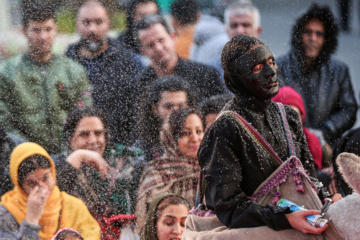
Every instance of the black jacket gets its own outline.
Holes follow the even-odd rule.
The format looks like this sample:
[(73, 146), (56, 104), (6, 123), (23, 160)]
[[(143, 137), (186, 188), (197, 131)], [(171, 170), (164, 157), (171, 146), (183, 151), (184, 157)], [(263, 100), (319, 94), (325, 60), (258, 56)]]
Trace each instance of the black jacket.
[(95, 106), (101, 108), (106, 112), (112, 136), (112, 141), (116, 143), (128, 144), (132, 144), (134, 140), (132, 133), (135, 123), (135, 119), (132, 107), (133, 103), (133, 94), (135, 90), (135, 80), (138, 73), (142, 71), (141, 63), (136, 59), (135, 55), (118, 44), (115, 40), (109, 39), (109, 46), (107, 50), (95, 58), (90, 59), (82, 58), (77, 54), (81, 46), (79, 43), (69, 46), (66, 55), (83, 65), (86, 69), (89, 77), (89, 81), (92, 87), (92, 95), (94, 100)]
[[(180, 76), (187, 80), (192, 87), (196, 95), (199, 102), (203, 100), (212, 96), (225, 93), (224, 85), (221, 80), (218, 72), (213, 68), (203, 64), (179, 58), (179, 60), (176, 66), (173, 74)], [(145, 89), (158, 79), (158, 76), (154, 72), (153, 68), (149, 67), (139, 76), (137, 83), (138, 97), (143, 95)]]
[[(350, 78), (348, 66), (343, 62), (330, 56), (335, 52), (337, 45), (337, 26), (329, 9), (313, 5), (307, 12), (298, 18), (296, 23), (293, 27), (291, 45), (291, 51), (285, 55), (276, 59), (278, 66), (278, 77), (283, 85), (291, 86), (301, 95), (305, 104), (306, 115), (305, 127), (312, 128), (321, 130), (326, 140), (332, 145), (346, 131), (352, 127), (356, 119), (357, 105)], [(306, 23), (312, 18), (316, 18), (323, 22), (325, 29), (325, 42), (321, 51), (310, 68), (305, 65), (301, 34)]]
[[(231, 116), (223, 115), (206, 132), (199, 149), (198, 155), (199, 163), (203, 172), (206, 183), (205, 197), (207, 208), (215, 210), (220, 221), (229, 228), (257, 227), (266, 225), (275, 230), (287, 229), (291, 227), (285, 216), (285, 209), (275, 209), (273, 205), (262, 206), (248, 199), (253, 194), (257, 187), (273, 173), (279, 165), (273, 162), (266, 153)], [(277, 153), (284, 162), (289, 156), (285, 134), (283, 127), (280, 113), (275, 103), (271, 102), (260, 109), (254, 108), (250, 99), (236, 97), (226, 105), (224, 109), (237, 112), (255, 127)], [(315, 173), (313, 160), (307, 146), (306, 140), (296, 112), (289, 107), (285, 107), (287, 119), (292, 133), (296, 155), (302, 162), (306, 170), (314, 177)]]

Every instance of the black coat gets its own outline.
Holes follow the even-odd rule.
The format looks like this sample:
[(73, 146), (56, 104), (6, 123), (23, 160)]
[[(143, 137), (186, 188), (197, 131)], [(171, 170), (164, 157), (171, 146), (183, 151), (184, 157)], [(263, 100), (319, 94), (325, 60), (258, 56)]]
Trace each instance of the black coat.
[[(221, 80), (218, 72), (213, 68), (209, 66), (199, 63), (179, 58), (179, 60), (174, 70), (174, 74), (183, 77), (192, 86), (195, 93), (199, 102), (203, 100), (212, 96), (225, 93), (224, 85)], [(149, 67), (139, 76), (137, 83), (138, 96), (142, 96), (145, 89), (158, 79), (158, 76), (154, 72), (153, 68)]]
[[(206, 182), (205, 198), (207, 207), (215, 211), (220, 221), (229, 228), (257, 227), (266, 225), (275, 230), (287, 229), (291, 227), (285, 216), (285, 209), (275, 209), (273, 205), (262, 206), (248, 199), (260, 184), (264, 181), (276, 170), (279, 165), (273, 162), (267, 154), (248, 134), (245, 129), (240, 126), (232, 116), (222, 115), (206, 132), (199, 149), (198, 157), (201, 168), (204, 172), (204, 178)], [(279, 110), (275, 103), (271, 102), (267, 107), (264, 103), (263, 108), (256, 110), (249, 99), (236, 97), (226, 105), (225, 109), (237, 112), (253, 125), (277, 153), (284, 162), (290, 156)], [(297, 113), (290, 108), (285, 106), (286, 114), (294, 142), (296, 155), (302, 162), (305, 168), (311, 176), (315, 176), (315, 172), (313, 160), (307, 146), (306, 140)]]
[(135, 128), (135, 119), (132, 107), (133, 103), (133, 94), (135, 90), (135, 80), (138, 73), (142, 71), (141, 65), (133, 53), (118, 44), (115, 40), (109, 39), (109, 46), (107, 50), (96, 57), (91, 59), (82, 58), (78, 53), (81, 46), (79, 43), (69, 46), (66, 55), (83, 65), (87, 71), (92, 89), (92, 94), (95, 106), (101, 108), (106, 112), (112, 137), (112, 141), (116, 143), (131, 144), (134, 142), (134, 136), (131, 131)]
[(310, 71), (305, 71), (298, 56), (292, 50), (291, 52), (277, 59), (278, 69), (278, 77), (283, 81), (283, 85), (291, 86), (302, 96), (305, 105), (306, 115), (305, 126), (308, 128), (318, 129), (322, 131), (326, 140), (332, 144), (346, 131), (352, 127), (356, 119), (357, 105), (347, 65), (339, 60), (332, 58), (326, 63), (316, 66)]

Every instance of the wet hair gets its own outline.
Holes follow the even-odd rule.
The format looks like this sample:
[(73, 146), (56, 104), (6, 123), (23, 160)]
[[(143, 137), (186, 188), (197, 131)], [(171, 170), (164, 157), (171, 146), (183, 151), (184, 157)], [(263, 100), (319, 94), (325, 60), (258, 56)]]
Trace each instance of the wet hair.
[(253, 27), (256, 28), (260, 26), (261, 24), (261, 19), (259, 11), (257, 7), (251, 4), (238, 2), (236, 2), (231, 4), (225, 9), (224, 16), (224, 23), (227, 30), (230, 26), (230, 15), (233, 14), (240, 16), (247, 14), (248, 12), (252, 12), (253, 14), (252, 19), (253, 17)]
[(173, 205), (185, 205), (190, 211), (190, 206), (186, 199), (183, 198), (183, 197), (176, 195), (171, 195), (167, 197), (161, 200), (161, 201), (158, 205), (156, 211), (156, 217), (154, 218), (155, 222), (154, 226), (156, 226), (157, 222), (160, 217), (162, 213), (168, 206)]
[(55, 240), (65, 240), (66, 238), (66, 237), (70, 236), (80, 238), (78, 239), (83, 240), (83, 237), (79, 234), (76, 232), (70, 230), (66, 230), (64, 231), (63, 231), (56, 236)]
[(182, 108), (184, 109), (179, 109), (174, 111), (170, 114), (168, 124), (169, 122), (169, 129), (171, 136), (176, 143), (181, 137), (183, 133), (183, 130), (187, 117), (192, 114), (196, 114), (200, 119), (202, 123), (203, 129), (205, 129), (205, 121), (203, 116), (201, 112), (196, 109), (192, 108)]
[(155, 14), (151, 14), (146, 16), (145, 17), (135, 24), (136, 37), (138, 40), (138, 32), (141, 30), (147, 29), (157, 24), (161, 24), (170, 35), (170, 30), (167, 24), (165, 19), (161, 15)]
[(338, 25), (335, 21), (334, 15), (333, 14), (328, 6), (320, 6), (316, 4), (312, 4), (307, 10), (298, 17), (295, 24), (292, 29), (292, 34), (291, 43), (295, 50), (300, 52), (301, 55), (304, 56), (303, 41), (301, 36), (304, 30), (305, 26), (310, 20), (317, 19), (323, 23), (325, 31), (325, 40), (324, 45), (318, 57), (318, 62), (314, 63), (317, 64), (329, 60), (331, 54), (335, 53), (338, 43)]
[(171, 75), (160, 78), (150, 86), (146, 100), (140, 103), (142, 105), (140, 108), (138, 126), (139, 133), (141, 138), (146, 141), (153, 141), (154, 137), (159, 135), (160, 129), (162, 124), (162, 120), (158, 116), (154, 116), (152, 108), (161, 100), (161, 94), (166, 91), (173, 92), (178, 91), (182, 91), (186, 92), (187, 98), (187, 105), (191, 107), (195, 107), (197, 101), (196, 96), (192, 90), (188, 82), (183, 78), (179, 76), (175, 75)]
[(86, 106), (84, 107), (80, 107), (76, 108), (68, 114), (67, 118), (65, 122), (63, 132), (64, 130), (64, 134), (66, 146), (70, 151), (70, 141), (73, 137), (77, 126), (81, 120), (85, 117), (95, 117), (99, 118), (102, 122), (104, 126), (105, 133), (106, 147), (110, 147), (110, 133), (106, 116), (103, 110), (102, 109), (90, 106)]
[(189, 25), (196, 23), (197, 19), (198, 10), (198, 6), (196, 2), (192, 0), (175, 0), (171, 5), (171, 15), (178, 21), (180, 25), (184, 26)]
[(39, 22), (43, 22), (53, 18), (54, 22), (56, 19), (53, 7), (51, 4), (45, 4), (27, 3), (29, 4), (24, 4), (23, 8), (23, 12), (22, 23), (24, 28), (27, 28), (30, 22), (32, 21)]
[(52, 167), (50, 162), (46, 157), (39, 155), (32, 155), (24, 160), (20, 165), (18, 169), (18, 182), (21, 187), (24, 180), (29, 174), (41, 168), (48, 169)]
[(228, 94), (223, 94), (219, 95), (213, 96), (202, 101), (199, 107), (200, 110), (204, 116), (205, 117), (209, 114), (218, 114), (222, 109), (225, 105), (226, 103), (232, 99), (232, 95)]

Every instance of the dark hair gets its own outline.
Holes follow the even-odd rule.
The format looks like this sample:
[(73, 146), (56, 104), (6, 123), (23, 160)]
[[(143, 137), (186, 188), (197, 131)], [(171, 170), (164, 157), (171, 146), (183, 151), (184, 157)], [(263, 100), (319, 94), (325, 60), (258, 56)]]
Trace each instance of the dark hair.
[(128, 29), (130, 29), (134, 28), (134, 15), (137, 7), (141, 4), (152, 2), (152, 3), (156, 4), (156, 5), (158, 9), (158, 14), (160, 13), (159, 10), (159, 6), (156, 0), (134, 0), (130, 2), (127, 8), (126, 14), (127, 24)]
[(196, 114), (201, 120), (204, 130), (205, 128), (205, 123), (204, 118), (200, 111), (196, 109), (192, 108), (182, 108), (184, 109), (179, 109), (174, 111), (170, 114), (168, 124), (169, 122), (169, 129), (171, 136), (176, 143), (180, 138), (182, 136), (183, 130), (184, 125), (187, 117), (192, 114)]
[(63, 231), (56, 236), (56, 240), (65, 240), (67, 236), (77, 237), (81, 239), (82, 240), (83, 240), (83, 237), (79, 234), (76, 232), (70, 230), (67, 230)]
[(188, 25), (196, 23), (197, 19), (198, 7), (197, 3), (192, 0), (175, 0), (171, 5), (171, 15), (178, 21), (180, 25)]
[(190, 206), (186, 199), (180, 196), (176, 195), (172, 196), (171, 195), (167, 197), (161, 200), (161, 201), (158, 205), (156, 211), (155, 226), (164, 209), (171, 205), (179, 205), (183, 204), (184, 205), (190, 210)]
[(30, 22), (30, 21), (43, 22), (47, 20), (52, 19), (56, 20), (54, 10), (52, 5), (50, 4), (45, 4), (27, 3), (29, 4), (24, 4), (23, 9), (23, 15), (22, 19), (23, 27), (27, 28)]
[(76, 108), (68, 114), (67, 118), (65, 122), (63, 131), (64, 131), (65, 142), (68, 149), (70, 149), (70, 139), (72, 139), (76, 128), (80, 121), (85, 117), (98, 117), (102, 122), (104, 126), (106, 143), (106, 148), (110, 147), (110, 133), (106, 116), (102, 109), (90, 106), (86, 106), (84, 107), (80, 107)]
[(324, 45), (317, 59), (319, 61), (314, 64), (326, 61), (331, 57), (329, 56), (335, 52), (338, 44), (338, 26), (332, 13), (328, 6), (320, 6), (316, 4), (312, 4), (303, 14), (298, 17), (295, 24), (292, 29), (292, 34), (291, 43), (295, 50), (300, 51), (301, 55), (304, 56), (304, 53), (302, 35), (305, 26), (310, 20), (317, 19), (323, 23), (325, 31), (325, 40)]
[(86, 0), (82, 2), (81, 3), (78, 8), (77, 13), (78, 14), (81, 8), (82, 8), (90, 3), (97, 3), (101, 5), (101, 6), (105, 8), (106, 11), (108, 11), (108, 7), (105, 3), (104, 1), (100, 0)]
[(199, 108), (202, 113), (204, 116), (205, 117), (209, 114), (219, 113), (225, 105), (227, 102), (231, 100), (233, 96), (229, 94), (221, 94), (219, 95), (213, 96), (202, 101), (200, 104)]
[(168, 75), (170, 76), (161, 77), (150, 86), (148, 93), (145, 100), (140, 102), (140, 110), (138, 119), (138, 130), (141, 138), (146, 142), (151, 142), (158, 137), (162, 123), (162, 120), (158, 116), (154, 116), (152, 107), (157, 104), (161, 99), (161, 93), (167, 91), (173, 92), (178, 91), (182, 91), (186, 92), (187, 96), (187, 100), (188, 106), (192, 107), (196, 106), (197, 99), (188, 82), (183, 78), (179, 76), (175, 75)]
[(24, 160), (20, 165), (18, 169), (18, 182), (21, 187), (24, 180), (29, 174), (35, 171), (40, 168), (43, 168), (48, 169), (52, 167), (50, 162), (46, 157), (39, 155), (32, 155)]
[(136, 37), (138, 40), (138, 32), (141, 30), (147, 29), (157, 24), (161, 24), (170, 35), (170, 30), (165, 20), (161, 15), (155, 14), (151, 14), (146, 16), (145, 17), (135, 24)]

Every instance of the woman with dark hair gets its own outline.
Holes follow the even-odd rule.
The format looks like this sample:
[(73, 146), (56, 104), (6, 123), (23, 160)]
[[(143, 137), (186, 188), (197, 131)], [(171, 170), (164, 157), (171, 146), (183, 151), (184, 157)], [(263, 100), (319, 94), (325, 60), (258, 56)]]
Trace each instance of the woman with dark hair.
[(148, 213), (146, 217), (144, 228), (141, 234), (141, 240), (157, 240), (180, 239), (181, 235), (185, 228), (185, 221), (189, 211), (190, 207), (188, 202), (183, 198), (174, 194), (166, 193), (155, 198), (150, 204)]
[(159, 7), (157, 1), (153, 0), (132, 0), (129, 4), (127, 8), (126, 14), (127, 24), (127, 30), (119, 35), (118, 40), (123, 45), (127, 48), (140, 55), (140, 52), (135, 29), (135, 23), (141, 20), (145, 16), (151, 14), (159, 14)]
[(74, 195), (84, 200), (93, 216), (99, 220), (103, 217), (108, 217), (122, 213), (132, 213), (129, 193), (132, 181), (131, 173), (133, 168), (129, 158), (136, 154), (136, 152), (121, 145), (112, 146), (110, 142), (110, 134), (106, 118), (104, 112), (100, 109), (93, 107), (80, 107), (69, 113), (64, 126), (64, 130), (66, 150), (60, 155), (56, 157), (56, 162), (58, 166), (59, 184), (61, 188)]
[(63, 228), (65, 229), (60, 229), (54, 236), (51, 240), (84, 240), (84, 239), (80, 234), (79, 232), (73, 229), (69, 228)]
[(200, 169), (197, 158), (197, 152), (204, 133), (204, 121), (202, 115), (196, 110), (189, 108), (185, 108), (173, 111), (169, 117), (166, 133), (163, 142), (165, 149), (165, 153), (159, 160), (155, 160), (148, 162), (142, 175), (137, 196), (137, 202), (135, 214), (137, 216), (138, 228), (138, 232), (141, 232), (148, 209), (149, 203), (160, 194), (170, 192), (184, 197), (191, 205), (195, 205), (196, 188)]
[(100, 239), (100, 227), (81, 200), (60, 191), (56, 184), (56, 174), (55, 165), (46, 150), (36, 143), (27, 142), (19, 145), (13, 150), (10, 160), (10, 176), (15, 188), (8, 192), (1, 197), (0, 208), (0, 239), (50, 239), (60, 228), (71, 228), (75, 229), (83, 235), (85, 239)]

